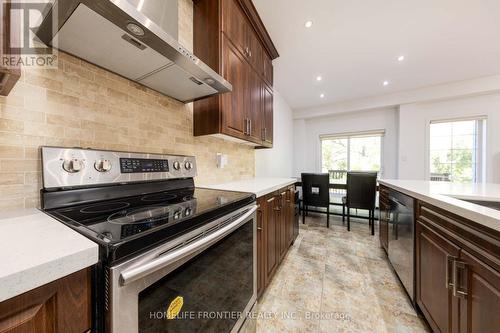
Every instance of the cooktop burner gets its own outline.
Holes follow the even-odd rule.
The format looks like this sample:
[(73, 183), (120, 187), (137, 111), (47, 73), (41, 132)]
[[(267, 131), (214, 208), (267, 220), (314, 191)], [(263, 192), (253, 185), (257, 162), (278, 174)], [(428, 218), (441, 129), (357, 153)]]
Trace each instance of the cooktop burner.
[(122, 210), (124, 211), (116, 212), (109, 216), (107, 220), (112, 223), (122, 224), (126, 224), (151, 222), (160, 219), (168, 218), (171, 211), (171, 207), (167, 206), (150, 206), (144, 207), (130, 210), (130, 211)]
[(124, 209), (130, 206), (130, 203), (126, 202), (116, 202), (112, 203), (104, 202), (105, 203), (100, 203), (92, 205), (87, 206), (80, 209), (80, 212), (86, 214), (105, 213), (112, 212), (117, 210)]
[(157, 194), (146, 195), (141, 198), (141, 200), (147, 202), (151, 202), (168, 201), (176, 198), (176, 195), (168, 193), (155, 193)]

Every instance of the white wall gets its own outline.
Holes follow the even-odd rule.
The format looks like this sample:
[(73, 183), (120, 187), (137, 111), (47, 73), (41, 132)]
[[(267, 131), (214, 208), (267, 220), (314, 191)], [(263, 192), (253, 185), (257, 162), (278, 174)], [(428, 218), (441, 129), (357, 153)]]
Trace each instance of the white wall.
[(309, 119), (296, 119), (294, 122), (294, 144), (295, 150), (293, 175), (298, 176), (303, 172), (321, 172), (320, 157), (320, 135), (375, 130), (385, 130), (385, 135), (383, 141), (383, 178), (397, 178), (397, 157), (398, 149), (397, 108), (391, 107), (381, 109), (358, 112), (352, 112), (328, 116)]
[(294, 148), (293, 145), (293, 112), (286, 102), (278, 92), (274, 90), (274, 100), (273, 105), (274, 109), (273, 130), (273, 149), (257, 149), (255, 155), (255, 177), (292, 177), (292, 165)]
[(428, 170), (428, 127), (431, 120), (450, 119), (473, 116), (487, 116), (486, 151), (486, 181), (500, 183), (500, 94), (493, 94), (474, 97), (460, 98), (447, 101), (428, 103), (410, 104), (400, 106), (399, 123), (399, 178), (404, 179), (426, 179)]

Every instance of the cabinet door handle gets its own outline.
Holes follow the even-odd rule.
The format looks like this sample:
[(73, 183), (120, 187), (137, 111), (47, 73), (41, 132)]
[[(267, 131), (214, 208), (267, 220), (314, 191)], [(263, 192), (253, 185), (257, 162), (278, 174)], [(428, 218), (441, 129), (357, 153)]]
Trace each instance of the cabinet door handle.
[(250, 118), (249, 120), (249, 135), (251, 135), (252, 131), (252, 122)]
[(450, 289), (454, 287), (454, 283), (452, 282), (450, 282), (450, 270), (453, 269), (454, 269), (454, 262), (456, 258), (448, 255), (446, 259), (445, 284), (446, 289)]
[[(467, 298), (468, 292), (467, 288), (468, 280), (467, 274), (468, 272), (466, 263), (459, 261), (455, 260), (453, 267), (453, 296), (465, 299)], [(461, 286), (465, 284), (465, 287)]]
[(281, 209), (281, 207), (275, 207), (274, 210), (276, 211), (280, 211)]
[(257, 227), (258, 232), (259, 231), (262, 231), (263, 230), (262, 227)]

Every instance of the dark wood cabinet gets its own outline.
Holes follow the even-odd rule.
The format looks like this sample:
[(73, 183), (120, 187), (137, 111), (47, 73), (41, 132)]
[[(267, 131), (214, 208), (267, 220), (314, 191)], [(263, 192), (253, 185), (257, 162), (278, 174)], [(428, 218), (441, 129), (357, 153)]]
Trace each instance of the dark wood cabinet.
[(288, 215), (286, 209), (286, 204), (287, 190), (282, 188), (279, 195), (279, 208), (277, 211), (277, 218), (279, 222), (279, 261), (281, 262), (284, 257), (286, 253), (288, 248), (287, 239), (287, 226), (289, 221), (287, 219)]
[(388, 190), (385, 186), (380, 186), (379, 189), (379, 240), (381, 245), (387, 253), (388, 249), (388, 229), (390, 218), (390, 213), (389, 194)]
[(263, 121), (262, 125), (263, 135), (263, 146), (268, 147), (272, 147), (273, 143), (273, 113), (274, 115), (273, 108), (273, 90), (263, 83), (262, 88), (263, 99), (262, 97), (263, 105)]
[(248, 72), (249, 73), (248, 80), (247, 94), (249, 98), (248, 109), (247, 117), (249, 122), (248, 135), (252, 142), (257, 142), (262, 143), (263, 137), (262, 138), (263, 133), (262, 128), (263, 123), (262, 119), (263, 109), (262, 97), (261, 80), (258, 76), (251, 68)]
[(428, 320), (429, 324), (435, 332), (458, 332), (457, 322), (458, 316), (458, 299), (453, 297), (451, 287), (451, 272), (453, 259), (458, 258), (460, 249), (421, 222), (417, 222), (416, 231), (416, 241), (417, 253), (416, 257), (417, 283), (417, 303)]
[(278, 221), (276, 218), (276, 210), (279, 206), (277, 196), (273, 196), (266, 198), (264, 210), (266, 211), (264, 225), (265, 240), (264, 257), (260, 258), (265, 261), (265, 270), (266, 268), (265, 277), (265, 284), (268, 284), (275, 272), (279, 262), (279, 258), (278, 253), (279, 249), (278, 245), (279, 237), (279, 226)]
[(88, 332), (91, 328), (91, 275), (90, 268), (75, 273), (0, 303), (0, 332), (4, 333), (59, 333), (69, 333), (73, 332), (77, 333)]
[(258, 209), (257, 258), (257, 290), (259, 298), (271, 281), (279, 265), (285, 256), (290, 246), (293, 242), (298, 234), (294, 233), (295, 211), (294, 201), (295, 195), (294, 187), (290, 186), (262, 197), (258, 199)]
[(250, 0), (195, 0), (193, 9), (194, 41), (194, 53), (232, 84), (233, 88), (232, 92), (194, 102), (194, 123), (193, 130), (195, 136), (210, 135), (222, 135), (252, 143), (257, 147), (272, 147), (272, 115), (273, 111), (272, 100), (272, 60), (279, 56), (253, 5)]
[(500, 332), (500, 233), (475, 222), (463, 218), (421, 201), (417, 204), (416, 245), (416, 302), (434, 332)]
[(258, 208), (257, 211), (257, 269), (257, 295), (259, 296), (263, 293), (266, 283), (266, 261), (264, 258), (266, 246), (266, 239), (264, 223), (266, 220), (266, 197), (262, 197), (257, 199)]
[(228, 80), (235, 83), (231, 94), (225, 94), (221, 97), (223, 101), (221, 105), (222, 109), (223, 131), (226, 134), (237, 137), (242, 138), (246, 137), (247, 125), (248, 101), (249, 99), (247, 95), (248, 89), (248, 77), (249, 75), (247, 67), (241, 56), (235, 49), (230, 42), (223, 38), (223, 62), (222, 75)]
[(478, 332), (500, 332), (500, 272), (486, 264), (476, 256), (463, 249), (460, 256), (461, 265), (457, 278), (460, 286), (458, 286), (459, 292), (466, 293), (460, 301), (460, 332), (465, 332), (469, 333)]

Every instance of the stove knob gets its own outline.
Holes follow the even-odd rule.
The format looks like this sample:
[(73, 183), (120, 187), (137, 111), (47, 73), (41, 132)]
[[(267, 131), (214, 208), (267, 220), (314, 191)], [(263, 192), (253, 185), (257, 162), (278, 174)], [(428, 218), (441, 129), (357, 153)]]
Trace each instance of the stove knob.
[(175, 161), (173, 164), (173, 168), (176, 170), (180, 170), (180, 168), (181, 166), (179, 161)]
[(62, 166), (65, 171), (69, 173), (77, 173), (82, 170), (84, 166), (83, 161), (76, 159), (72, 159), (70, 160), (64, 160), (63, 164)]
[(192, 213), (192, 209), (188, 207), (188, 208), (185, 209), (184, 216), (188, 217), (189, 215), (190, 217)]
[(181, 216), (181, 214), (182, 214), (180, 210), (179, 210), (175, 212), (174, 212), (173, 216), (174, 220), (178, 220)]
[(185, 169), (190, 170), (193, 168), (193, 164), (191, 162), (187, 161), (186, 160), (184, 167), (185, 165)]
[(97, 171), (102, 172), (107, 172), (111, 170), (112, 166), (110, 161), (108, 160), (102, 159), (104, 160), (99, 160), (95, 162), (94, 166)]

